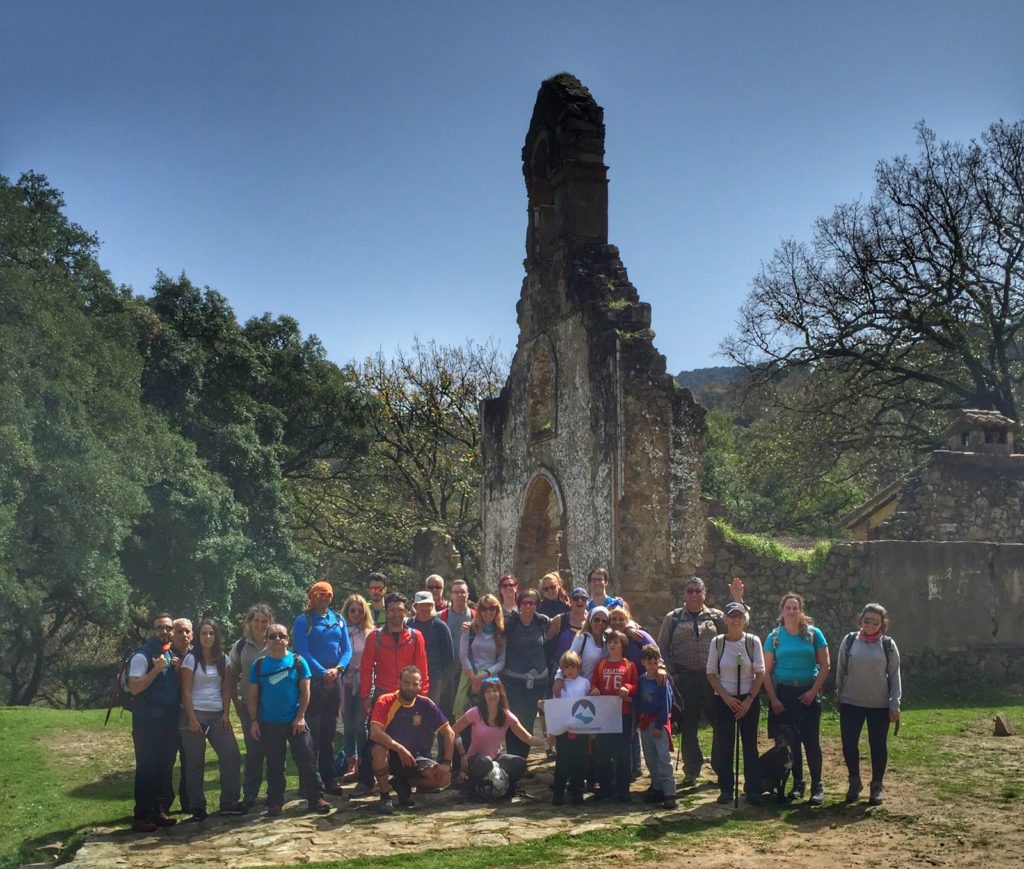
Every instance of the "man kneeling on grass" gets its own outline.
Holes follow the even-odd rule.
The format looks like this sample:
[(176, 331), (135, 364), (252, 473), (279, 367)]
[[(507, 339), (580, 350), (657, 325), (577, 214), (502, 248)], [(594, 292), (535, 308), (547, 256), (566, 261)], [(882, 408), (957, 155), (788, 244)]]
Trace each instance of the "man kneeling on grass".
[(250, 691), (248, 701), (252, 737), (263, 744), (267, 765), (268, 805), (267, 815), (281, 815), (284, 800), (286, 747), (290, 747), (292, 755), (298, 769), (301, 795), (307, 800), (309, 811), (325, 814), (330, 811), (330, 805), (322, 798), (323, 786), (317, 768), (315, 751), (304, 717), (309, 704), (311, 671), (304, 658), (288, 651), (288, 629), (282, 624), (271, 624), (267, 631), (267, 654), (254, 660), (249, 672)]
[[(454, 750), (454, 733), (444, 713), (429, 699), (420, 695), (422, 675), (418, 666), (408, 665), (400, 672), (399, 691), (382, 695), (376, 702), (371, 717), (369, 736), (373, 744), (371, 754), (373, 771), (380, 793), (379, 811), (392, 815), (394, 807), (390, 791), (393, 784), (398, 797), (398, 805), (412, 808), (415, 804), (411, 794), (413, 785), (423, 789), (445, 788), (450, 785)], [(437, 764), (428, 757), (436, 734), (440, 735), (442, 743), (442, 760)]]

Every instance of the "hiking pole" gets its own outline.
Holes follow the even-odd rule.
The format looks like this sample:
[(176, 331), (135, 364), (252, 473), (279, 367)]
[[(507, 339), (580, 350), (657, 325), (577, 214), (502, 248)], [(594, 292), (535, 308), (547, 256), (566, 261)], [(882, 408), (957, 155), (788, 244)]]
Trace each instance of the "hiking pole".
[[(734, 719), (735, 729), (734, 772), (734, 808), (738, 809), (739, 805), (739, 782), (740, 748), (740, 719)], [(741, 693), (740, 681), (741, 683), (741, 675), (742, 657), (738, 652), (736, 657), (737, 675), (737, 699)]]

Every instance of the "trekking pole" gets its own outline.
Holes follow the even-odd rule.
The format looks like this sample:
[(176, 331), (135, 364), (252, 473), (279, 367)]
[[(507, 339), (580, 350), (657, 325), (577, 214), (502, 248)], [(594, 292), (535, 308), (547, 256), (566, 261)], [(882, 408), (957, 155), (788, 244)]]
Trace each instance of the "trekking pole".
[[(739, 803), (739, 776), (740, 754), (740, 719), (735, 719), (735, 739), (734, 762), (734, 808), (738, 809)], [(736, 657), (737, 675), (737, 699), (741, 693), (740, 687), (742, 658), (738, 652)]]

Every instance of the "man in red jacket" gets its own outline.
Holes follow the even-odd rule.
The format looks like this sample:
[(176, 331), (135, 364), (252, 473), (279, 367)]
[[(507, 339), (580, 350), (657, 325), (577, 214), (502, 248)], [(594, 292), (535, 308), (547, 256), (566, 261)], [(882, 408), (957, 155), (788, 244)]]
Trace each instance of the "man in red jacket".
[[(369, 718), (375, 699), (381, 695), (400, 690), (400, 672), (408, 665), (415, 665), (423, 675), (419, 694), (426, 696), (429, 690), (429, 674), (425, 642), (422, 632), (406, 625), (407, 599), (402, 593), (392, 592), (385, 597), (386, 623), (367, 636), (360, 665), (360, 691), (366, 717)], [(360, 763), (359, 784), (353, 792), (352, 797), (367, 796), (376, 792), (371, 763)], [(369, 758), (369, 744), (367, 740), (360, 748), (359, 757)]]

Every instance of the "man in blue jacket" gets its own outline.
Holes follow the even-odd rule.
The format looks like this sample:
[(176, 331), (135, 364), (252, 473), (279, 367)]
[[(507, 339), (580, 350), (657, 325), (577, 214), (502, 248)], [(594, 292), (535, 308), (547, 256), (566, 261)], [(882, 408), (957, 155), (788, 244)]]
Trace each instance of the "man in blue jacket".
[(307, 607), (296, 619), (293, 630), (293, 640), (296, 651), (308, 664), (312, 674), (310, 701), (306, 717), (312, 739), (319, 772), (326, 794), (341, 795), (343, 790), (338, 782), (334, 762), (333, 742), (340, 710), (341, 679), (350, 661), (352, 652), (347, 628), (331, 608), (333, 589), (329, 583), (321, 581), (313, 584), (309, 590)]

